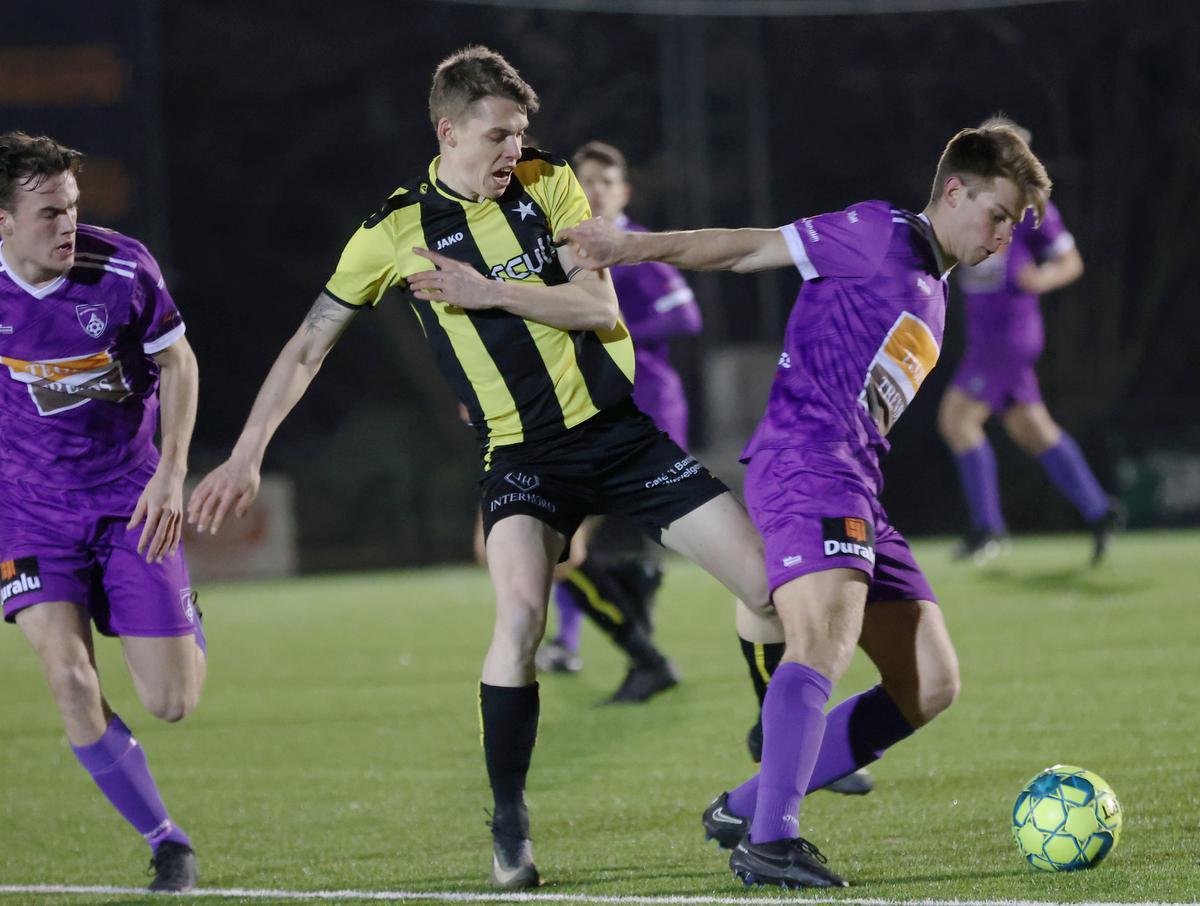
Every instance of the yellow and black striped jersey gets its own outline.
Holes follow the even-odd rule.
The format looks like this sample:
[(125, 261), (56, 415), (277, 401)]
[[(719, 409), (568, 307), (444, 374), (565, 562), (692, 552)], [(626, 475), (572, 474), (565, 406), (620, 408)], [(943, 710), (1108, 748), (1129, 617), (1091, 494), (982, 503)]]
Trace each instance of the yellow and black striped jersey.
[[(471, 202), (437, 180), (438, 157), (431, 162), (427, 174), (400, 187), (351, 237), (325, 292), (342, 304), (356, 308), (376, 305), (389, 287), (407, 288), (406, 277), (434, 266), (411, 251), (420, 246), (469, 264), (486, 277), (555, 286), (567, 280), (551, 240), (559, 231), (587, 219), (591, 215), (585, 195), (567, 162), (542, 151), (526, 148), (506, 190), (499, 198)], [(443, 303), (418, 300), (406, 291), (440, 369), (467, 408), (488, 451), (497, 446), (548, 439), (624, 399), (630, 393), (634, 374), (634, 348), (623, 321), (611, 331), (565, 331), (497, 309), (469, 311)]]

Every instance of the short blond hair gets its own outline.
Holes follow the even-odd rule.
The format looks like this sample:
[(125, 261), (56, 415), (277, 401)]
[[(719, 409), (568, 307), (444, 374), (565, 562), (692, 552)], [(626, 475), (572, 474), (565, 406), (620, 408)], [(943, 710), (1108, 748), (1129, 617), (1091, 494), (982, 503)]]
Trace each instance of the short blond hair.
[(1043, 165), (1011, 122), (1000, 118), (993, 118), (977, 128), (962, 129), (949, 141), (939, 161), (931, 195), (931, 204), (942, 197), (946, 180), (952, 176), (959, 176), (967, 186), (972, 198), (981, 188), (998, 178), (1009, 178), (1022, 193), (1023, 207), (1033, 207), (1040, 223), (1053, 185)]
[(531, 86), (522, 79), (516, 69), (499, 53), (483, 46), (471, 45), (457, 51), (442, 61), (434, 72), (429, 98), (429, 113), (434, 129), (443, 116), (456, 123), (466, 114), (472, 104), (487, 97), (499, 97), (509, 99), (521, 106), (527, 114), (535, 113), (539, 106), (538, 96)]

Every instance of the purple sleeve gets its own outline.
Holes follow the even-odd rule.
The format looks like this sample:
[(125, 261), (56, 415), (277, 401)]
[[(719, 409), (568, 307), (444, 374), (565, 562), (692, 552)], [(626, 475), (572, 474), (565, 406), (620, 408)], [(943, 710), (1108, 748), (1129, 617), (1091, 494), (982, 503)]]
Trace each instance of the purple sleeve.
[(780, 228), (796, 266), (805, 280), (827, 277), (866, 277), (876, 272), (889, 247), (894, 226), (891, 206), (884, 202), (864, 202), (841, 211), (804, 218)]
[(135, 329), (141, 339), (146, 355), (153, 355), (167, 348), (183, 336), (185, 329), (181, 314), (167, 289), (158, 264), (150, 252), (139, 243), (133, 250), (134, 259), (138, 262), (132, 304)]
[(671, 337), (698, 333), (702, 326), (701, 313), (692, 291), (680, 273), (671, 266), (656, 262), (648, 262), (631, 268), (632, 285), (623, 293), (618, 290), (618, 298), (625, 321), (635, 345), (665, 340)]
[(1033, 224), (1033, 214), (1031, 210), (1021, 225), (1022, 231), (1028, 230), (1026, 241), (1035, 260), (1040, 263), (1057, 258), (1071, 250), (1075, 245), (1074, 237), (1066, 228), (1059, 211), (1053, 204), (1048, 202), (1041, 224), (1035, 228)]

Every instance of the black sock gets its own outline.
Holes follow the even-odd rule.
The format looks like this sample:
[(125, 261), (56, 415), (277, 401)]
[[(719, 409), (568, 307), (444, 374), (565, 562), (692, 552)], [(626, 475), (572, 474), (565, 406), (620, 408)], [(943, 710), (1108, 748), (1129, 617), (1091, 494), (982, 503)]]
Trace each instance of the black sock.
[(748, 667), (760, 708), (764, 700), (769, 680), (781, 661), (785, 647), (785, 643), (753, 643), (739, 637), (742, 653)]
[(522, 687), (505, 687), (493, 686), (480, 682), (480, 707), (486, 765), (494, 799), (493, 823), (503, 830), (522, 836), (528, 836), (528, 822), (524, 801), (525, 785), (536, 737), (539, 713), (539, 688), (537, 683)]

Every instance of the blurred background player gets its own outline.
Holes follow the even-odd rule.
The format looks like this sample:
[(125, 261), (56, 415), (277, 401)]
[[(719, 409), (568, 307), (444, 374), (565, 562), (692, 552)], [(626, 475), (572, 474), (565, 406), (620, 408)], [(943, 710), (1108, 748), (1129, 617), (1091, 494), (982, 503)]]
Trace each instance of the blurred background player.
[[(95, 661), (91, 623), (104, 635), (118, 636), (140, 701), (157, 717), (175, 723), (197, 705), (206, 670), (205, 643), (180, 544), (183, 482), (197, 404), (198, 372), (179, 314), (153, 257), (140, 242), (113, 231), (77, 223), (79, 153), (47, 138), (11, 132), (0, 135), (0, 363), (7, 367), (0, 394), (5, 436), (0, 451), (0, 594), (5, 620), (17, 623), (38, 656), (76, 757), (120, 814), (144, 837), (152, 849), (153, 891), (184, 891), (197, 883), (196, 859), (187, 834), (169, 818), (142, 748), (102, 694)], [(161, 405), (162, 453), (153, 445)]]
[[(1014, 231), (1011, 243), (978, 265), (958, 269), (958, 282), (965, 295), (966, 351), (939, 408), (939, 431), (953, 453), (972, 524), (956, 555), (982, 563), (1002, 552), (1008, 531), (1002, 514), (995, 457), (983, 426), (993, 414), (999, 414), (1004, 429), (1021, 450), (1038, 461), (1056, 488), (1068, 499), (1093, 532), (1092, 564), (1100, 561), (1121, 518), (1093, 474), (1075, 440), (1054, 421), (1042, 399), (1034, 367), (1044, 348), (1044, 328), (1038, 297), (1078, 281), (1084, 270), (1082, 258), (1056, 207), (1050, 202), (1040, 226), (1030, 211)], [(1028, 141), (1031, 133), (1000, 116), (987, 120), (983, 125), (1008, 124)]]
[[(578, 536), (586, 545), (585, 559), (554, 584), (553, 595), (559, 620), (555, 638), (538, 649), (538, 668), (548, 672), (575, 672), (583, 666), (578, 650), (584, 613), (629, 656), (629, 670), (609, 703), (640, 703), (678, 683), (677, 671), (652, 642), (654, 598), (663, 580), (661, 551), (626, 519), (599, 519)], [(689, 286), (675, 268), (658, 262), (612, 267), (610, 273), (623, 318), (633, 340), (636, 364), (633, 402), (683, 449), (688, 449), (688, 405), (681, 378), (669, 361), (669, 339), (698, 333), (703, 325), (700, 309)], [(575, 171), (594, 215), (601, 216), (625, 229), (642, 230), (624, 214), (632, 193), (625, 157), (615, 146), (594, 140), (579, 148), (573, 157)]]

